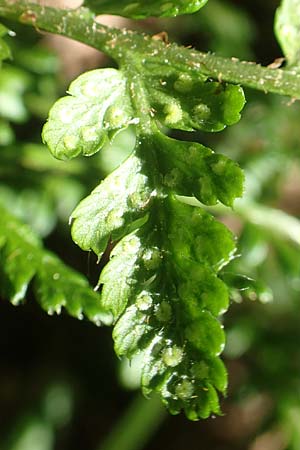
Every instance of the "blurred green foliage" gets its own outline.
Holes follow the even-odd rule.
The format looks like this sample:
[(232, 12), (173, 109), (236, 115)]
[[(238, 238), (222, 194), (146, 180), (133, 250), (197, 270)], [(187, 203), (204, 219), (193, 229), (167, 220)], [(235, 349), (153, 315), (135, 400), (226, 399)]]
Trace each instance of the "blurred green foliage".
[[(202, 142), (237, 160), (245, 170), (247, 183), (245, 198), (230, 215), (219, 210), (215, 213), (239, 235), (239, 255), (226, 270), (223, 277), (232, 278), (232, 305), (223, 322), (228, 335), (224, 361), (229, 369), (229, 393), (223, 404), (224, 417), (199, 424), (187, 424), (182, 417), (168, 418), (160, 431), (145, 448), (198, 449), (200, 440), (204, 448), (216, 449), (283, 450), (299, 450), (300, 442), (300, 318), (299, 314), (300, 268), (300, 240), (297, 236), (300, 193), (300, 168), (299, 105), (287, 99), (249, 91), (247, 95), (248, 104), (239, 124), (213, 137), (199, 132)], [(108, 432), (114, 433), (114, 424), (131, 396), (123, 391), (117, 381), (108, 332), (66, 317), (47, 318), (31, 303), (16, 311), (3, 301), (1, 305), (1, 341), (5, 346), (0, 364), (0, 447), (6, 450), (67, 450), (96, 449)], [(92, 283), (97, 279), (99, 268), (92, 257), (89, 264), (68, 240), (67, 218), (76, 204), (100, 179), (123, 159), (135, 142), (131, 130), (120, 134), (114, 145), (88, 160), (79, 160), (66, 163), (54, 161), (40, 141), (40, 131), (49, 107), (62, 91), (59, 58), (43, 45), (36, 33), (8, 24), (18, 34), (8, 38), (14, 59), (3, 64), (0, 74), (0, 203), (44, 238), (47, 246), (62, 256), (66, 262), (88, 274)], [(210, 2), (199, 13), (174, 20), (162, 20), (146, 26), (166, 30), (179, 41), (205, 50), (209, 49), (226, 56), (256, 59), (259, 44), (259, 57), (270, 62), (280, 55), (270, 27), (266, 26), (263, 15), (272, 15), (277, 3), (270, 0), (261, 7), (261, 2), (227, 2), (221, 1)], [(120, 377), (133, 387), (139, 364), (130, 367), (121, 362)], [(283, 223), (276, 228), (271, 211), (284, 210)], [(289, 215), (295, 219), (296, 237), (288, 238), (290, 224)], [(258, 205), (264, 206), (262, 221), (255, 220)], [(249, 279), (232, 277), (233, 273), (246, 274)], [(270, 299), (271, 289), (274, 301), (265, 303)]]

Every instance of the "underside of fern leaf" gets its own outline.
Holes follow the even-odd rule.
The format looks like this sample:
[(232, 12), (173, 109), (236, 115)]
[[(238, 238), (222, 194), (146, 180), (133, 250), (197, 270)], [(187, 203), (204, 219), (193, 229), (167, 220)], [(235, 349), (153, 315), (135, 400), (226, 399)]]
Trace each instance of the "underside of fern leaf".
[[(132, 154), (85, 199), (81, 202), (72, 214), (72, 238), (82, 249), (94, 251), (100, 259), (109, 242), (114, 245), (109, 262), (102, 271), (99, 281), (102, 308), (113, 315), (115, 327), (113, 333), (116, 353), (129, 359), (138, 353), (144, 354), (141, 381), (144, 394), (157, 391), (172, 414), (176, 414), (183, 409), (189, 419), (196, 420), (220, 412), (218, 392), (224, 393), (227, 385), (226, 371), (220, 357), (225, 339), (220, 317), (228, 308), (228, 288), (218, 276), (219, 270), (234, 257), (235, 241), (230, 231), (205, 211), (205, 206), (220, 202), (231, 207), (235, 198), (243, 194), (243, 174), (235, 163), (223, 155), (217, 154), (200, 144), (172, 139), (163, 133), (162, 126), (186, 130), (218, 131), (237, 121), (245, 100), (241, 87), (215, 82), (167, 68), (159, 77), (155, 68), (145, 64), (138, 73), (127, 66), (123, 70), (105, 69), (88, 72), (71, 84), (69, 95), (55, 104), (42, 134), (54, 156), (64, 159), (82, 154), (89, 155), (99, 150), (114, 134), (132, 123), (136, 124), (136, 145)], [(203, 209), (184, 204), (180, 196), (195, 196), (203, 205)]]

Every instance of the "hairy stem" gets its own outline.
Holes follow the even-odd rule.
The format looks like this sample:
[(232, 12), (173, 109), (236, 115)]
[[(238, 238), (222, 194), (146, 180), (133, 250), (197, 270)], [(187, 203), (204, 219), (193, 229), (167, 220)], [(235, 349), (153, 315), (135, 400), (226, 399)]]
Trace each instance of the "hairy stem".
[(292, 69), (274, 69), (267, 67), (262, 67), (255, 63), (220, 57), (209, 53), (204, 53), (182, 47), (175, 44), (167, 44), (161, 41), (152, 39), (151, 36), (127, 30), (120, 30), (104, 26), (96, 22), (93, 14), (87, 9), (82, 7), (75, 10), (47, 7), (24, 0), (0, 0), (0, 16), (12, 20), (33, 26), (38, 30), (42, 30), (61, 35), (77, 40), (103, 51), (119, 62), (123, 62), (129, 52), (141, 55), (144, 61), (151, 60), (161, 64), (168, 65), (193, 72), (200, 72), (212, 78), (242, 85), (266, 92), (271, 92), (300, 99), (300, 74)]

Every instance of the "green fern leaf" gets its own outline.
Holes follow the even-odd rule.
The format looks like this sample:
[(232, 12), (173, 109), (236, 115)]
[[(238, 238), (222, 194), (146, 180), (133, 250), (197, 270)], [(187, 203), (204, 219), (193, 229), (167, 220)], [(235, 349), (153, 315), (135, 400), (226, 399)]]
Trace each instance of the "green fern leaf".
[[(224, 392), (226, 385), (226, 375), (224, 370), (220, 373), (221, 362), (217, 359), (224, 345), (224, 334), (217, 316), (225, 311), (228, 305), (228, 291), (224, 283), (218, 278), (217, 273), (233, 256), (235, 245), (231, 234), (226, 228), (201, 209), (197, 209), (181, 203), (175, 199), (167, 199), (159, 206), (166, 210), (169, 223), (169, 234), (165, 240), (162, 235), (162, 230), (155, 231), (156, 215), (138, 230), (122, 239), (116, 246), (111, 256), (111, 260), (101, 274), (100, 283), (104, 284), (102, 298), (102, 302), (112, 313), (117, 321), (113, 333), (117, 355), (130, 358), (137, 352), (145, 352), (145, 364), (143, 368), (142, 385), (145, 393), (149, 394), (153, 390), (158, 391), (171, 412), (177, 413), (184, 408), (189, 418), (207, 417), (211, 412), (219, 413), (218, 401), (209, 409), (203, 406), (203, 396), (207, 389), (206, 382), (210, 385), (208, 393), (213, 393), (216, 389)], [(163, 249), (160, 245), (153, 246), (154, 242), (163, 242)], [(205, 374), (199, 370), (206, 367)]]
[(81, 154), (88, 156), (94, 154), (103, 147), (108, 137), (112, 137), (116, 132), (127, 127), (131, 123), (135, 123), (126, 85), (126, 80), (120, 71), (113, 69), (103, 69), (88, 72), (82, 75), (71, 84), (68, 91), (70, 95), (59, 100), (51, 110), (49, 119), (43, 130), (43, 139), (50, 147), (54, 156), (59, 159), (66, 159), (73, 158)]
[[(100, 275), (98, 286), (101, 290), (101, 306), (112, 316), (115, 325), (113, 333), (116, 353), (121, 357), (131, 358), (139, 353), (143, 353), (142, 386), (145, 395), (157, 390), (168, 409), (174, 414), (183, 409), (189, 418), (194, 420), (220, 412), (217, 392), (225, 392), (227, 382), (226, 371), (219, 357), (224, 345), (225, 337), (219, 317), (228, 308), (229, 290), (219, 276), (219, 272), (234, 256), (235, 242), (231, 232), (202, 208), (193, 207), (183, 202), (183, 196), (196, 196), (203, 204), (211, 205), (221, 202), (231, 207), (235, 198), (243, 194), (243, 174), (236, 164), (223, 155), (219, 155), (199, 143), (179, 141), (165, 136), (159, 129), (164, 125), (174, 128), (217, 131), (239, 119), (244, 97), (241, 88), (208, 81), (202, 77), (197, 80), (180, 77), (175, 72), (164, 74), (162, 83), (151, 75), (145, 62), (143, 78), (135, 75), (123, 84), (121, 95), (127, 114), (124, 126), (138, 116), (136, 145), (132, 154), (85, 199), (81, 202), (72, 214), (72, 238), (83, 250), (93, 250), (100, 259), (110, 241), (114, 246), (109, 261)], [(43, 135), (52, 152), (60, 157), (71, 157), (83, 152), (84, 145), (80, 121), (79, 126), (71, 125), (79, 143), (75, 149), (64, 148), (62, 152), (56, 152), (57, 139), (54, 130), (61, 108), (72, 107), (74, 99), (70, 98), (61, 100), (54, 106)], [(197, 105), (206, 106), (210, 111), (204, 119), (195, 119), (194, 110)], [(108, 126), (101, 118), (97, 126), (100, 135)], [(105, 102), (96, 107), (97, 98), (89, 100), (94, 105), (96, 112)], [(108, 90), (98, 85), (97, 94)], [(139, 111), (135, 103), (140, 101), (144, 102)], [(97, 71), (86, 75), (101, 77)]]
[(196, 76), (186, 72), (178, 73), (178, 70), (165, 67), (161, 64), (147, 63), (145, 66), (146, 75), (145, 82), (154, 115), (159, 121), (167, 127), (189, 131), (197, 130), (210, 131), (214, 132), (222, 130), (227, 126), (236, 123), (240, 118), (240, 110), (244, 107), (245, 100), (242, 88), (238, 86), (210, 81), (203, 75)]
[(131, 230), (134, 226), (142, 221), (150, 205), (152, 192), (148, 177), (144, 175), (142, 161), (134, 155), (131, 155), (126, 162), (110, 175), (85, 199), (81, 202), (72, 214), (72, 219), (76, 219), (72, 228), (72, 234), (74, 241), (80, 245), (84, 250), (93, 250), (100, 258), (104, 251), (110, 238), (114, 241), (120, 238)]
[(145, 144), (149, 149), (144, 148), (144, 151), (149, 151), (154, 148), (159, 154), (160, 173), (164, 176), (162, 181), (165, 189), (181, 195), (194, 196), (207, 205), (214, 205), (219, 201), (228, 206), (232, 206), (234, 199), (243, 195), (243, 188), (244, 176), (237, 164), (223, 155), (217, 154), (210, 149), (198, 143), (192, 142), (179, 141), (165, 136), (161, 133), (155, 133)]

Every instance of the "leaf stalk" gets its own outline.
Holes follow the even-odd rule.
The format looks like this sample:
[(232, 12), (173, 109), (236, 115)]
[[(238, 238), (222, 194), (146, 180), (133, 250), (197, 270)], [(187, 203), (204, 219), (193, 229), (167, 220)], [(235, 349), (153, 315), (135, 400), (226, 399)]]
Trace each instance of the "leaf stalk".
[(293, 69), (275, 69), (268, 67), (263, 67), (253, 62), (241, 61), (235, 58), (225, 58), (209, 53), (204, 53), (173, 44), (169, 44), (152, 38), (152, 36), (129, 30), (112, 28), (102, 25), (87, 8), (69, 9), (60, 9), (46, 6), (24, 0), (0, 0), (0, 17), (12, 20), (34, 27), (38, 30), (47, 31), (74, 39), (104, 52), (120, 63), (124, 62), (128, 54), (133, 52), (145, 61), (149, 60), (181, 69), (188, 70), (192, 73), (201, 73), (218, 80), (241, 85), (265, 92), (289, 96), (296, 99), (300, 99), (300, 73)]

